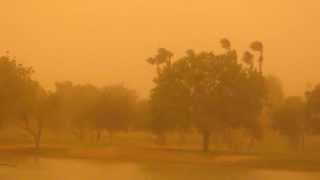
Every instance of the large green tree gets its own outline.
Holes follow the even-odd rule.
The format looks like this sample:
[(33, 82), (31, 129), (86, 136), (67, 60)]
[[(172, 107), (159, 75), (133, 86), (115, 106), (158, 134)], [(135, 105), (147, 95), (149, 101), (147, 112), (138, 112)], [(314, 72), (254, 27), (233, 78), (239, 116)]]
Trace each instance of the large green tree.
[(32, 78), (34, 72), (31, 67), (26, 67), (22, 65), (17, 63), (15, 59), (12, 58), (8, 55), (0, 57), (0, 115), (1, 119), (0, 119), (3, 124), (14, 124), (20, 127), (28, 136), (32, 138), (36, 149), (39, 148), (45, 124), (49, 118), (50, 114), (50, 104), (47, 92), (41, 87), (39, 83)]
[(215, 54), (212, 52), (204, 52), (196, 53), (192, 50), (188, 50), (185, 56), (162, 67), (161, 71), (155, 79), (156, 86), (151, 92), (151, 105), (154, 124), (153, 129), (159, 135), (163, 136), (167, 131), (182, 126), (186, 126), (190, 121), (198, 130), (203, 138), (203, 150), (208, 152), (209, 146), (210, 138), (214, 132), (222, 129), (231, 130), (235, 128), (245, 128), (253, 138), (259, 138), (258, 121), (262, 109), (265, 92), (264, 77), (250, 66), (243, 66), (238, 60), (236, 51), (231, 49), (231, 43), (226, 39), (222, 39), (221, 43), (226, 52), (222, 54)]

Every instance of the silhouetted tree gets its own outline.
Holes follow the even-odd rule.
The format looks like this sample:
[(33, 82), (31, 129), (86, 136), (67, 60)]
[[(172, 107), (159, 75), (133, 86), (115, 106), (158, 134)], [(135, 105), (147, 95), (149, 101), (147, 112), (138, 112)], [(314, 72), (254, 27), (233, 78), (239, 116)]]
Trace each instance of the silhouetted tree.
[(101, 133), (103, 130), (107, 130), (111, 138), (115, 132), (121, 131), (128, 131), (129, 126), (131, 122), (129, 121), (134, 120), (137, 97), (135, 91), (129, 89), (123, 86), (110, 86), (100, 90), (100, 94), (92, 110), (93, 111), (89, 111), (89, 116), (94, 120), (97, 133), (97, 138), (100, 139)]
[(260, 54), (259, 56), (258, 63), (259, 71), (262, 75), (263, 71), (262, 68), (264, 57), (263, 52), (264, 54), (264, 48), (262, 42), (258, 41), (255, 41), (251, 43), (250, 48), (254, 51), (258, 52)]
[(26, 93), (24, 97), (20, 102), (19, 112), (20, 116), (19, 125), (33, 140), (35, 145), (35, 149), (39, 150), (41, 140), (43, 136), (44, 130), (46, 126), (48, 121), (52, 120), (53, 114), (53, 106), (50, 95), (36, 83), (30, 87), (29, 91), (25, 91)]
[(222, 48), (226, 49), (228, 51), (232, 50), (231, 49), (231, 44), (229, 40), (225, 38), (224, 38), (220, 40), (220, 45), (221, 43)]
[(306, 92), (307, 108), (306, 106), (307, 125), (307, 129), (311, 131), (314, 134), (319, 134), (320, 132), (320, 84), (319, 84), (314, 87)]
[(30, 84), (34, 84), (31, 78), (33, 71), (31, 67), (26, 67), (20, 64), (17, 64), (17, 62), (7, 54), (8, 55), (0, 57), (0, 100), (1, 98), (0, 105), (0, 122), (2, 125), (8, 123), (12, 123), (8, 120), (15, 118), (17, 107), (20, 103), (21, 98), (23, 98), (26, 90)]
[(0, 57), (0, 98), (1, 96), (0, 108), (1, 120), (11, 120), (6, 123), (10, 123), (18, 125), (21, 128), (32, 138), (35, 144), (35, 148), (39, 149), (41, 139), (43, 132), (43, 127), (44, 122), (49, 116), (49, 107), (47, 92), (42, 88), (38, 82), (32, 79), (32, 76), (34, 72), (31, 67), (26, 67), (20, 64), (17, 64), (15, 60), (9, 57), (9, 53), (5, 56)]
[(56, 84), (56, 90), (53, 96), (55, 97), (57, 111), (57, 118), (60, 118), (62, 122), (62, 125), (75, 135), (81, 140), (85, 139), (86, 133), (90, 128), (92, 124), (92, 120), (89, 113), (95, 104), (99, 96), (99, 92), (97, 88), (92, 85), (86, 84), (88, 85), (75, 85), (70, 82), (61, 82)]
[(148, 131), (150, 130), (151, 116), (150, 104), (148, 100), (147, 99), (137, 100), (134, 110), (134, 118), (132, 122), (131, 121), (130, 126), (133, 130), (144, 131)]
[(167, 64), (165, 65), (170, 66), (172, 57), (173, 57), (173, 53), (172, 53), (168, 50), (164, 48), (160, 48), (159, 47), (158, 52), (155, 57), (151, 57), (147, 59), (147, 62), (151, 64), (156, 66), (157, 72), (159, 76), (161, 72), (161, 67), (159, 67), (163, 64)]
[(188, 50), (186, 56), (175, 61), (169, 66), (163, 66), (161, 73), (155, 79), (156, 87), (152, 90), (151, 97), (151, 104), (154, 120), (154, 124), (153, 129), (157, 130), (158, 135), (165, 134), (165, 132), (178, 127), (185, 123), (191, 122), (199, 131), (202, 135), (203, 139), (203, 150), (208, 152), (209, 148), (210, 137), (215, 130), (245, 127), (252, 135), (258, 136), (256, 132), (257, 123), (263, 104), (263, 100), (265, 93), (264, 78), (258, 73), (242, 66), (237, 61), (237, 54), (235, 50), (231, 50), (231, 44), (228, 40), (224, 39), (220, 41), (223, 47), (228, 50), (225, 54), (216, 55), (211, 52), (206, 52), (196, 53), (192, 50)]
[(297, 149), (300, 147), (303, 147), (305, 132), (306, 119), (305, 112), (305, 103), (302, 98), (298, 97), (289, 97), (285, 99), (284, 104), (283, 104), (273, 112), (273, 117), (272, 115), (273, 122), (272, 124), (274, 129), (278, 131), (279, 133), (288, 137), (292, 145)]
[(254, 64), (253, 60), (254, 56), (248, 51), (245, 51), (243, 55), (243, 58), (242, 59), (246, 65), (248, 65), (251, 70), (253, 70)]
[(270, 109), (274, 109), (280, 106), (283, 102), (285, 98), (282, 83), (277, 77), (273, 76), (267, 76), (266, 79), (267, 96), (266, 100), (267, 105), (269, 108)]
[(179, 103), (179, 97), (183, 94), (179, 94), (179, 86), (174, 81), (176, 80), (172, 76), (172, 72), (167, 71), (166, 73), (162, 73), (160, 77), (156, 80), (157, 86), (151, 91), (150, 108), (152, 117), (151, 120), (151, 129), (154, 134), (157, 135), (159, 144), (166, 144), (166, 133), (176, 128), (177, 124), (178, 116), (179, 112), (177, 111), (179, 107), (177, 103)]

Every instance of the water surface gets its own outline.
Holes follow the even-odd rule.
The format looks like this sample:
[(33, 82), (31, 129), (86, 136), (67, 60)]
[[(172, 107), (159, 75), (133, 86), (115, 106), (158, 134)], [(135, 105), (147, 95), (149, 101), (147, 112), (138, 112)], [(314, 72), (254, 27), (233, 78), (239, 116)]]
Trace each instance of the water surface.
[(287, 171), (245, 169), (225, 168), (219, 168), (188, 165), (157, 164), (155, 163), (148, 164), (128, 163), (109, 163), (84, 160), (64, 159), (29, 159), (11, 166), (0, 166), (0, 179), (3, 180), (110, 180), (190, 180), (269, 180), (316, 180), (320, 179), (320, 172)]

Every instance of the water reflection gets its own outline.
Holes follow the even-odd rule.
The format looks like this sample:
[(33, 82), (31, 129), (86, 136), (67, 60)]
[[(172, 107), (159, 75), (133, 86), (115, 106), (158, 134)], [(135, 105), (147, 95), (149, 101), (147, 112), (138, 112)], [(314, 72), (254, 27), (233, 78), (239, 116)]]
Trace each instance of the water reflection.
[(130, 163), (110, 163), (96, 162), (81, 160), (49, 159), (28, 159), (14, 166), (0, 166), (0, 179), (3, 180), (80, 180), (103, 180), (107, 179), (118, 180), (195, 180), (255, 180), (279, 180), (287, 179), (294, 180), (315, 180), (320, 178), (320, 172), (298, 172), (282, 171), (260, 170), (237, 169), (225, 168), (202, 167), (187, 165), (142, 164)]

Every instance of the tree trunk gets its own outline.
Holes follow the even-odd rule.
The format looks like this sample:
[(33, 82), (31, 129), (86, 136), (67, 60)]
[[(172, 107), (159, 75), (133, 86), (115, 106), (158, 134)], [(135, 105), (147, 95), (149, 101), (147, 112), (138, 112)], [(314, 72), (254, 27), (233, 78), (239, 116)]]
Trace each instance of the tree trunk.
[(232, 152), (234, 149), (234, 144), (232, 134), (232, 129), (230, 128), (229, 127), (226, 131), (226, 139), (229, 146), (229, 148)]
[(110, 129), (109, 132), (109, 137), (110, 143), (111, 145), (113, 141), (114, 131)]
[(164, 133), (159, 133), (157, 137), (158, 137), (158, 141), (157, 139), (159, 145), (166, 145), (166, 137)]
[(84, 133), (82, 129), (79, 129), (79, 137), (80, 141), (83, 141), (84, 137)]
[(79, 137), (80, 141), (84, 141), (86, 137), (86, 131), (85, 126), (83, 120), (81, 120), (78, 128), (79, 132)]
[(299, 136), (299, 151), (304, 151), (305, 141), (305, 134), (302, 132)]
[(263, 57), (264, 59), (263, 55), (263, 51), (260, 52), (259, 63), (259, 71), (262, 76), (263, 74), (263, 68), (262, 70), (263, 66)]
[(185, 139), (186, 134), (184, 130), (183, 132), (180, 133), (180, 141), (181, 143), (185, 143), (186, 141), (186, 137)]
[(159, 64), (156, 65), (157, 74), (159, 77), (161, 72)]
[(34, 137), (35, 143), (35, 147), (37, 151), (40, 149), (40, 143), (42, 135), (43, 129), (43, 122), (40, 118), (40, 120), (38, 120), (38, 126), (37, 128), (39, 129), (35, 130), (36, 132)]
[(36, 151), (38, 151), (40, 147), (40, 143), (42, 135), (43, 129), (43, 123), (42, 119), (37, 119), (36, 122), (36, 126), (32, 127), (30, 125), (29, 118), (26, 116), (24, 116), (23, 120), (22, 118), (24, 125), (23, 123), (23, 128), (30, 136), (33, 140), (34, 142), (34, 147)]
[(101, 131), (99, 130), (97, 130), (97, 141), (100, 141), (101, 139)]
[(249, 140), (248, 152), (253, 152), (253, 149), (255, 145), (255, 138), (254, 137), (250, 137)]
[(113, 137), (113, 130), (109, 130), (109, 138), (112, 139)]
[(36, 136), (34, 139), (35, 143), (35, 149), (38, 151), (40, 148), (40, 138), (41, 140), (40, 136)]
[(210, 139), (210, 135), (211, 135), (209, 131), (204, 131), (202, 135), (203, 135), (203, 152), (208, 152), (209, 151)]

